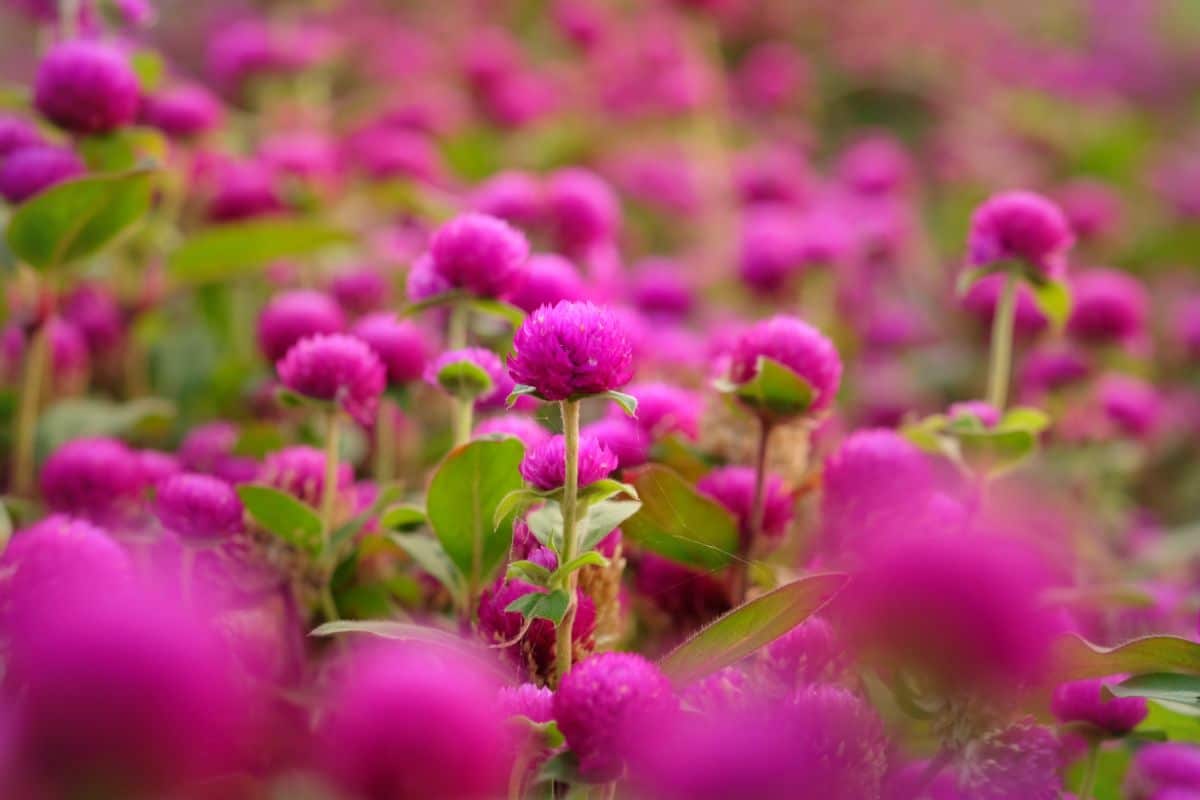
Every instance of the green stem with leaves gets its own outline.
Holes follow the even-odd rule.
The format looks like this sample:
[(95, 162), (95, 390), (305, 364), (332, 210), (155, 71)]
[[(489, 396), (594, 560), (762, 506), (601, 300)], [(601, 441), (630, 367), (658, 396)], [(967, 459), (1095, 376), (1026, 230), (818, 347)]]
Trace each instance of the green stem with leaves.
[(35, 441), (41, 390), (46, 378), (50, 352), (47, 322), (41, 322), (33, 331), (28, 342), (15, 422), (15, 433), (12, 466), (12, 488), (17, 496), (28, 497), (33, 494), (35, 479)]
[(990, 360), (986, 401), (999, 412), (1003, 412), (1006, 403), (1011, 371), (1014, 324), (1019, 284), (1019, 273), (1015, 270), (1011, 270), (1006, 273), (1002, 290), (994, 311), (990, 344)]
[(752, 502), (748, 537), (741, 542), (740, 561), (734, 565), (734, 571), (731, 592), (734, 605), (744, 602), (749, 582), (749, 562), (757, 543), (762, 540), (765, 515), (767, 459), (770, 435), (773, 429), (773, 424), (765, 418), (760, 418), (758, 443), (756, 452), (754, 493)]
[[(564, 435), (565, 465), (563, 496), (562, 500), (563, 540), (559, 563), (567, 564), (577, 556), (578, 471), (580, 426), (580, 404), (578, 400), (563, 400), (561, 404)], [(573, 657), (573, 646), (572, 631), (577, 609), (576, 591), (578, 580), (578, 571), (572, 571), (567, 575), (565, 590), (568, 597), (568, 607), (556, 631), (556, 678), (559, 682), (570, 671)]]

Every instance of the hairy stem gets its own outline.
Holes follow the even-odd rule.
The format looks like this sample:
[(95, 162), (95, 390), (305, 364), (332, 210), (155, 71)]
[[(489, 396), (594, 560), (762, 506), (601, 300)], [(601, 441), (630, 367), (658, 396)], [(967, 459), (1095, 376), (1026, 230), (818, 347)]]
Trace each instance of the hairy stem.
[(748, 586), (749, 561), (758, 542), (762, 540), (765, 515), (766, 470), (770, 436), (773, 426), (767, 419), (761, 419), (756, 453), (754, 494), (752, 503), (748, 538), (744, 537), (740, 544), (740, 561), (734, 565), (734, 572), (732, 578), (731, 593), (733, 604), (737, 605), (744, 601)]
[[(566, 564), (577, 556), (577, 518), (580, 409), (578, 400), (563, 400), (561, 404), (565, 446), (565, 470), (562, 506), (563, 528), (563, 542), (559, 564)], [(572, 664), (572, 631), (577, 608), (576, 593), (579, 572), (573, 571), (567, 577), (568, 608), (556, 631), (556, 677), (559, 682), (569, 671)]]
[(42, 322), (32, 332), (25, 352), (25, 362), (15, 424), (11, 482), (14, 495), (26, 497), (32, 496), (35, 482), (35, 438), (41, 390), (46, 377), (50, 353), (47, 322)]
[[(334, 408), (328, 412), (327, 422), (325, 460), (325, 471), (322, 492), (320, 513), (322, 524), (322, 559), (331, 560), (331, 554), (326, 552), (332, 535), (338, 487), (338, 469), (340, 457), (340, 427), (338, 410)], [(338, 614), (332, 595), (331, 583), (333, 564), (326, 564), (321, 591), (321, 602), (324, 613), (328, 621), (339, 619)]]
[(1010, 379), (1013, 343), (1013, 336), (1019, 276), (1016, 271), (1010, 271), (1006, 274), (1004, 284), (994, 312), (990, 344), (990, 358), (987, 393), (987, 402), (1001, 413), (1005, 407)]

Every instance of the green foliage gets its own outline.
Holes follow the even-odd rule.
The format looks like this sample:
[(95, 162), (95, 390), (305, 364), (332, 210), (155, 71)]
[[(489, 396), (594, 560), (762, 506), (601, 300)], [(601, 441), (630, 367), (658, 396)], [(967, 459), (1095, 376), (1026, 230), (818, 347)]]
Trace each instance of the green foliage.
[(1124, 673), (1140, 674), (1145, 673), (1174, 672), (1200, 675), (1200, 644), (1181, 637), (1162, 635), (1149, 636), (1137, 638), (1116, 647), (1103, 647), (1095, 645), (1076, 635), (1068, 634), (1057, 640), (1055, 651), (1056, 674), (1061, 681), (1103, 677)]
[(771, 420), (785, 420), (805, 413), (813, 403), (815, 391), (811, 384), (795, 372), (778, 361), (764, 356), (759, 356), (755, 375), (748, 381), (738, 384), (723, 380), (717, 383), (718, 390), (732, 395), (742, 404), (763, 418)]
[(642, 502), (641, 508), (623, 523), (622, 530), (632, 541), (660, 555), (688, 566), (706, 570), (720, 569), (730, 564), (739, 546), (739, 532), (736, 520), (721, 504), (703, 495), (674, 471), (661, 465), (650, 464), (635, 471), (630, 479)]
[(273, 218), (226, 224), (200, 231), (188, 239), (168, 257), (168, 271), (175, 281), (193, 285), (234, 279), (281, 259), (310, 256), (319, 251), (352, 242), (352, 235), (341, 228), (316, 220)]
[(505, 608), (506, 612), (520, 613), (526, 620), (539, 619), (546, 619), (557, 625), (561, 622), (568, 609), (570, 599), (568, 594), (560, 589), (555, 589), (548, 592), (531, 592), (515, 599)]
[(312, 556), (316, 556), (320, 551), (322, 543), (322, 522), (316, 511), (291, 495), (269, 486), (256, 484), (244, 484), (237, 487), (236, 491), (250, 516), (262, 527), (289, 544)]

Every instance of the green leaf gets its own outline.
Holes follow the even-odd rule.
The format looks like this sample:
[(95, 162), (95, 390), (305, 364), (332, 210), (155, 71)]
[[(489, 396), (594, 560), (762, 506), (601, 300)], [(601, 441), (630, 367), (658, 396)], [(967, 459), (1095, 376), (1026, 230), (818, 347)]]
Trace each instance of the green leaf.
[(537, 391), (535, 387), (522, 384), (516, 384), (506, 399), (506, 408), (512, 408), (520, 397), (525, 396), (536, 396)]
[(608, 559), (598, 552), (594, 551), (586, 552), (557, 568), (550, 576), (551, 582), (556, 582), (573, 572), (588, 566), (608, 567), (610, 563)]
[(379, 516), (382, 510), (396, 502), (402, 494), (401, 488), (396, 483), (380, 487), (376, 497), (370, 505), (347, 522), (337, 528), (331, 533), (325, 555), (329, 556), (339, 551), (344, 544), (356, 537), (371, 520)]
[(539, 769), (536, 778), (536, 783), (561, 783), (570, 785), (584, 783), (585, 779), (580, 774), (577, 755), (568, 749), (546, 760)]
[[(640, 509), (642, 504), (637, 500), (607, 500), (589, 505), (581, 524), (582, 532), (579, 544), (580, 551), (585, 553), (589, 551)], [(561, 512), (559, 525), (561, 529)]]
[(499, 528), (504, 519), (510, 517), (516, 517), (532, 505), (544, 500), (553, 493), (545, 493), (526, 487), (507, 493), (497, 505), (494, 512), (492, 522), (494, 528)]
[(730, 512), (717, 502), (701, 494), (674, 471), (660, 465), (651, 464), (634, 471), (631, 482), (638, 491), (643, 506), (620, 526), (627, 537), (649, 550), (683, 564), (705, 570), (718, 570), (731, 563), (739, 547), (738, 524)]
[(522, 309), (507, 303), (495, 299), (479, 298), (472, 297), (467, 301), (467, 305), (474, 310), (486, 315), (503, 319), (516, 329), (525, 321), (525, 313)]
[(845, 584), (846, 576), (837, 572), (808, 576), (784, 585), (732, 610), (702, 629), (665, 657), (659, 666), (679, 686), (684, 686), (738, 661), (791, 630), (806, 619), (832, 597)]
[(17, 208), (8, 226), (7, 239), (12, 251), (22, 260), (40, 270), (54, 269), (94, 254), (119, 236), (146, 215), (150, 204), (154, 170), (147, 168), (137, 168), (123, 172), (83, 177), (57, 184), (33, 197)]
[(548, 722), (540, 723), (524, 715), (512, 715), (509, 719), (526, 727), (540, 739), (543, 749), (547, 751), (557, 750), (565, 744), (565, 739), (556, 722), (552, 720)]
[(462, 574), (450, 559), (438, 541), (425, 534), (390, 534), (389, 539), (406, 552), (418, 566), (441, 583), (450, 593), (456, 604), (461, 605), (465, 596), (465, 586)]
[(589, 505), (605, 501), (619, 494), (624, 494), (636, 500), (638, 496), (636, 488), (630, 484), (610, 479), (602, 479), (580, 488), (578, 496), (578, 500), (582, 503)]
[(1160, 672), (1141, 675), (1130, 678), (1121, 683), (1107, 687), (1108, 691), (1115, 697), (1141, 697), (1193, 706), (1200, 706), (1200, 676)]
[(1072, 307), (1072, 298), (1069, 288), (1063, 281), (1050, 281), (1031, 285), (1034, 301), (1037, 306), (1049, 319), (1056, 330), (1061, 330), (1065, 325), (1070, 315)]
[(468, 301), (472, 298), (462, 289), (453, 289), (426, 298), (420, 301), (406, 306), (401, 313), (405, 316), (412, 316), (424, 311)]
[(1036, 435), (1027, 430), (1016, 429), (1012, 430), (993, 429), (978, 431), (956, 431), (953, 435), (959, 444), (962, 456), (970, 463), (994, 475), (1011, 469), (1017, 466), (1036, 451), (1038, 441)]
[(626, 393), (610, 390), (602, 395), (611, 399), (618, 404), (629, 417), (636, 417), (638, 405), (638, 401), (636, 397)]
[(996, 427), (1002, 430), (1023, 430), (1035, 434), (1039, 434), (1050, 426), (1051, 421), (1049, 416), (1044, 412), (1038, 409), (1029, 407), (1017, 407), (1006, 412)]
[(454, 633), (427, 626), (387, 620), (341, 620), (324, 623), (309, 633), (314, 637), (325, 637), (349, 634), (362, 634), (391, 640), (414, 641), (445, 648), (463, 657), (470, 658), (483, 668), (502, 679), (507, 680), (507, 672), (491, 652), (473, 645)]
[(138, 78), (142, 91), (146, 93), (154, 92), (161, 84), (165, 71), (165, 64), (160, 54), (152, 50), (139, 50), (131, 55), (129, 61), (131, 67)]
[(1103, 677), (1123, 673), (1140, 673), (1171, 672), (1200, 674), (1200, 644), (1181, 637), (1161, 635), (1136, 638), (1116, 647), (1107, 648), (1095, 645), (1076, 635), (1068, 634), (1056, 641), (1055, 660), (1057, 680), (1064, 681)]
[(65, 443), (74, 439), (92, 436), (106, 436), (125, 437), (136, 435), (150, 436), (167, 433), (177, 410), (165, 399), (148, 397), (121, 403), (90, 397), (77, 397), (58, 401), (43, 412), (38, 418), (36, 434), (36, 449), (39, 454), (49, 454)]
[(352, 243), (353, 237), (349, 232), (317, 220), (272, 218), (219, 225), (202, 231), (191, 237), (168, 257), (168, 271), (174, 280), (187, 284), (196, 284), (226, 281), (281, 259), (304, 257), (334, 246)]
[(1200, 744), (1200, 710), (1193, 706), (1181, 706), (1165, 701), (1156, 700), (1149, 704), (1148, 715), (1138, 727), (1137, 731), (1162, 731), (1166, 733), (1169, 740)]
[(727, 381), (718, 381), (717, 388), (721, 391), (732, 394), (740, 402), (761, 416), (771, 419), (784, 419), (797, 416), (807, 411), (814, 401), (814, 390), (811, 384), (797, 373), (774, 359), (759, 356), (756, 374), (749, 380), (740, 384), (734, 384)]
[(476, 440), (451, 451), (435, 472), (428, 491), (427, 510), (430, 523), (448, 555), (473, 586), (479, 586), (486, 582), (503, 561), (511, 545), (512, 518), (506, 518), (495, 524), (495, 510), (505, 496), (524, 485), (519, 470), (525, 447), (513, 437), (494, 440)]
[(423, 508), (409, 504), (402, 504), (392, 506), (384, 511), (380, 518), (380, 525), (384, 530), (395, 531), (409, 531), (419, 528), (427, 523), (427, 517)]
[(242, 484), (235, 489), (250, 516), (263, 528), (290, 544), (312, 555), (317, 555), (321, 546), (322, 522), (316, 511), (291, 495), (269, 486), (257, 484)]
[(512, 579), (513, 578), (544, 587), (550, 583), (551, 572), (544, 566), (528, 560), (519, 560), (509, 563), (505, 577)]
[(526, 619), (546, 619), (557, 625), (561, 622), (568, 608), (569, 602), (569, 596), (561, 588), (547, 593), (532, 592), (515, 599), (506, 607), (504, 611), (519, 613)]
[(494, 387), (492, 379), (484, 369), (470, 360), (465, 359), (447, 364), (438, 371), (437, 378), (438, 384), (451, 395), (462, 400), (472, 401), (492, 391)]
[(0, 502), (0, 554), (4, 551), (13, 534), (13, 524), (5, 503)]

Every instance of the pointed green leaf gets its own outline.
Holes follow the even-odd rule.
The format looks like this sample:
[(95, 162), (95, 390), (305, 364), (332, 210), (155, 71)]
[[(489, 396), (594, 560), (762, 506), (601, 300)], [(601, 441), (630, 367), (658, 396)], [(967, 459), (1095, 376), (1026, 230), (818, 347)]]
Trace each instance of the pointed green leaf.
[(636, 417), (637, 413), (638, 401), (636, 397), (626, 393), (611, 390), (603, 394), (618, 404), (629, 417)]
[(424, 510), (417, 506), (409, 504), (401, 504), (392, 506), (384, 511), (380, 519), (380, 525), (383, 529), (391, 531), (410, 531), (427, 524), (427, 517)]
[(582, 531), (579, 545), (580, 551), (585, 553), (591, 550), (641, 508), (641, 502), (636, 500), (606, 500), (589, 506), (581, 525)]
[(1024, 430), (1037, 435), (1048, 428), (1051, 422), (1049, 416), (1041, 410), (1029, 407), (1017, 407), (1006, 412), (996, 427), (1003, 430)]
[(495, 509), (492, 522), (493, 526), (497, 528), (501, 525), (504, 519), (518, 516), (530, 506), (545, 499), (549, 495), (526, 487), (508, 493), (500, 500)]
[(516, 384), (506, 399), (506, 406), (511, 409), (515, 404), (517, 400), (524, 396), (536, 396), (537, 391), (535, 387), (522, 384)]
[(515, 328), (520, 327), (525, 318), (525, 312), (520, 308), (498, 300), (485, 298), (471, 298), (468, 302), (469, 307), (483, 314), (503, 319)]
[(642, 503), (641, 508), (621, 525), (622, 531), (633, 541), (658, 554), (683, 564), (705, 570), (721, 569), (732, 562), (739, 547), (739, 533), (737, 521), (721, 504), (703, 495), (676, 473), (665, 466), (651, 464), (634, 471), (631, 482), (637, 490)]
[(471, 296), (462, 290), (455, 289), (434, 295), (405, 307), (402, 312), (402, 316), (412, 316), (427, 310), (451, 305), (469, 300)]
[(545, 587), (550, 583), (551, 573), (546, 567), (528, 560), (520, 560), (509, 563), (507, 570), (506, 578), (522, 580), (535, 585)]
[(579, 488), (578, 501), (589, 505), (605, 501), (619, 494), (624, 494), (633, 499), (638, 499), (637, 488), (628, 483), (624, 483), (613, 479), (603, 479)]
[(262, 527), (290, 544), (314, 556), (321, 547), (322, 522), (316, 511), (291, 495), (269, 486), (257, 484), (242, 484), (235, 489), (250, 516)]
[(316, 220), (276, 218), (265, 218), (251, 221), (222, 224), (206, 229), (192, 236), (168, 257), (168, 272), (173, 279), (181, 283), (196, 284), (219, 282), (239, 277), (281, 259), (307, 257), (327, 248), (351, 243), (354, 237), (347, 231)]
[(404, 550), (421, 569), (439, 581), (450, 593), (457, 604), (461, 604), (465, 591), (463, 576), (451, 560), (437, 540), (426, 535), (397, 533), (389, 535), (388, 539)]
[(1144, 673), (1169, 672), (1200, 674), (1200, 644), (1180, 637), (1160, 635), (1136, 638), (1116, 647), (1101, 647), (1073, 634), (1066, 634), (1057, 641), (1055, 651), (1056, 673), (1060, 681), (1103, 677), (1123, 673), (1139, 674)]
[(586, 552), (557, 568), (550, 576), (550, 582), (556, 582), (561, 580), (571, 573), (587, 566), (609, 567), (610, 561), (601, 554), (593, 550)]
[(1200, 676), (1159, 672), (1135, 676), (1115, 685), (1108, 686), (1107, 690), (1115, 697), (1139, 697), (1200, 707)]
[(772, 419), (784, 419), (800, 415), (808, 410), (814, 399), (814, 389), (808, 381), (792, 370), (774, 359), (760, 356), (757, 363), (757, 372), (750, 380), (740, 384), (732, 384), (727, 381), (718, 381), (717, 388), (723, 392), (730, 393), (741, 403), (759, 415)]
[(1035, 304), (1050, 320), (1055, 329), (1061, 330), (1065, 325), (1070, 315), (1072, 307), (1072, 299), (1069, 287), (1062, 281), (1046, 281), (1041, 284), (1031, 286)]
[(527, 619), (546, 619), (557, 625), (561, 622), (567, 610), (569, 603), (569, 597), (564, 590), (555, 590), (547, 593), (532, 592), (515, 599), (506, 607), (504, 611), (519, 613)]
[(393, 483), (380, 488), (375, 499), (369, 506), (332, 532), (326, 551), (327, 556), (337, 553), (345, 543), (351, 540), (359, 534), (369, 522), (379, 516), (382, 510), (395, 502), (401, 497), (402, 489)]

